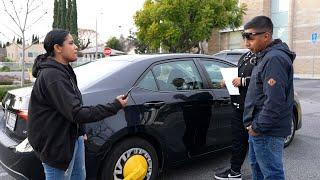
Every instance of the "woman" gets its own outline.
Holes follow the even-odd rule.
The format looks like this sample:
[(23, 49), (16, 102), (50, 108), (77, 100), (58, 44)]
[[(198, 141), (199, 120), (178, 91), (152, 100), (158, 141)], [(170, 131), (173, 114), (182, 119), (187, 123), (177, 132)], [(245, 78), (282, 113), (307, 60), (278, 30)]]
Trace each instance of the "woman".
[(101, 120), (116, 113), (127, 104), (127, 99), (123, 95), (119, 96), (111, 103), (103, 105), (91, 106), (82, 106), (82, 97), (77, 85), (76, 75), (69, 63), (77, 60), (77, 48), (72, 37), (68, 31), (57, 29), (49, 32), (46, 36), (44, 42), (44, 46), (46, 53), (37, 57), (34, 64), (32, 72), (33, 76), (37, 78), (32, 90), (29, 107), (28, 139), (36, 154), (42, 162), (47, 180), (52, 179), (69, 179), (84, 180), (86, 175), (85, 173), (84, 150), (84, 132), (82, 124)]

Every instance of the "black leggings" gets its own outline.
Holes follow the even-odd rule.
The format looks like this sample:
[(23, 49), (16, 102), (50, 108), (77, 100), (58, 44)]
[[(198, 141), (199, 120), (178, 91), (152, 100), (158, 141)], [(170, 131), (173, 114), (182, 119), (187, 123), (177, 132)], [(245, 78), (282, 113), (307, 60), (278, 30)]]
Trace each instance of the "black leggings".
[(236, 172), (240, 172), (241, 171), (241, 167), (245, 159), (248, 149), (248, 133), (243, 124), (243, 110), (234, 108), (233, 117), (231, 122), (232, 130), (232, 156), (230, 161), (231, 163), (231, 169)]

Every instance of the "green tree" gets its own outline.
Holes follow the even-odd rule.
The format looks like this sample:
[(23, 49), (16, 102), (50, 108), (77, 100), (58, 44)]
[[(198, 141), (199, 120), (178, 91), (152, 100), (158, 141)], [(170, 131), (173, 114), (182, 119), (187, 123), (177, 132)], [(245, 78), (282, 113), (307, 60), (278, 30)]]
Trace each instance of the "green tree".
[(22, 38), (17, 38), (16, 43), (17, 44), (22, 44)]
[(66, 25), (68, 30), (70, 31), (71, 29), (71, 21), (72, 21), (71, 17), (72, 5), (72, 1), (70, 0), (68, 0), (67, 5), (68, 6), (67, 10), (67, 14), (66, 19), (67, 17), (67, 21)]
[(108, 47), (116, 50), (123, 51), (123, 48), (120, 42), (120, 40), (115, 37), (111, 37), (106, 43), (106, 47)]
[(66, 0), (59, 0), (59, 13), (58, 13), (59, 15), (58, 28), (64, 29), (68, 28), (66, 26), (66, 20), (67, 22), (66, 17), (67, 10), (66, 7)]
[(136, 12), (134, 19), (136, 25), (138, 29), (137, 34), (137, 39), (142, 42), (142, 44), (147, 46), (147, 51), (152, 52), (157, 51), (160, 47), (166, 51), (171, 52), (188, 52), (191, 48), (199, 46), (199, 43), (210, 38), (213, 29), (219, 29), (228, 27), (233, 28), (239, 27), (242, 22), (242, 18), (245, 13), (246, 7), (244, 4), (238, 6), (238, 0), (156, 0), (158, 1), (150, 0), (146, 0), (142, 10)]
[(76, 44), (79, 45), (78, 35), (78, 31), (77, 16), (77, 5), (76, 0), (72, 0), (72, 7), (70, 17), (70, 33), (72, 34)]
[(33, 33), (32, 36), (32, 44), (35, 44), (35, 37)]
[(70, 17), (70, 30), (71, 34), (78, 36), (78, 32), (77, 17), (77, 7), (76, 0), (72, 0), (72, 7)]
[(150, 53), (151, 51), (147, 45), (142, 42), (142, 41), (137, 39), (136, 34), (137, 33), (130, 30), (129, 33), (128, 40), (135, 48), (134, 50), (136, 54), (141, 54)]
[(32, 37), (32, 44), (39, 44), (39, 37), (38, 36), (33, 34)]
[(59, 5), (58, 0), (54, 0), (54, 10), (53, 21), (52, 28), (58, 28), (58, 26), (59, 22), (58, 24), (59, 18)]

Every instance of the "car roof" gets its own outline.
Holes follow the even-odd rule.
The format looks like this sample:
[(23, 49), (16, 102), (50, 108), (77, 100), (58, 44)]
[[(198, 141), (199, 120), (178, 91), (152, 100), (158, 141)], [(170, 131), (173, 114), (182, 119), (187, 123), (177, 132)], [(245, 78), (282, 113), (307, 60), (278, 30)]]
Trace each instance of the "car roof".
[(249, 49), (234, 49), (230, 50), (223, 50), (213, 55), (219, 54), (223, 54), (221, 53), (226, 54), (243, 54), (249, 51)]
[(107, 57), (108, 60), (125, 61), (131, 62), (144, 61), (152, 61), (152, 62), (166, 59), (170, 59), (187, 58), (212, 58), (212, 56), (201, 54), (182, 53), (177, 53), (175, 54), (150, 54), (144, 55), (146, 54), (140, 55), (142, 54), (136, 55), (125, 55), (119, 56)]

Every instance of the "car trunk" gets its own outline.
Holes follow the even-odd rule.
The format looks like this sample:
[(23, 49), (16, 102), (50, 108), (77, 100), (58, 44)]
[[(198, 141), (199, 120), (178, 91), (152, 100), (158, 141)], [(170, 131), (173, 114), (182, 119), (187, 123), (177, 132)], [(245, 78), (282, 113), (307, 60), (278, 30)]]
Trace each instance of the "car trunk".
[(27, 138), (27, 133), (28, 111), (28, 106), (31, 92), (32, 88), (30, 87), (26, 87), (28, 88), (23, 88), (9, 91), (3, 99), (2, 102), (2, 106), (3, 112), (4, 114), (2, 119), (5, 127), (4, 131), (7, 135), (16, 140), (19, 142)]

